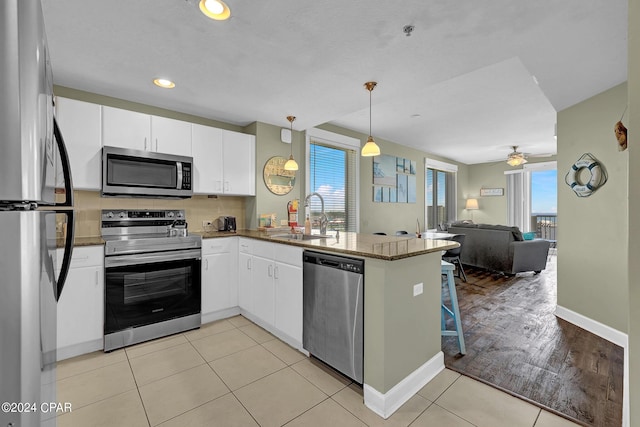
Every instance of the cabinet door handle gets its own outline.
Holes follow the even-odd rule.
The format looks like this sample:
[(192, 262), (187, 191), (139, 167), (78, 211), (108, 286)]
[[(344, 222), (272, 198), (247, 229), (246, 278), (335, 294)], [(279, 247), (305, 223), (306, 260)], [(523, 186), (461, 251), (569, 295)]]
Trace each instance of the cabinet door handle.
[(247, 269), (250, 270), (251, 270), (251, 258), (248, 258), (247, 261)]
[(145, 136), (144, 141), (144, 149), (146, 152), (147, 148), (147, 139)]
[(226, 191), (224, 192), (229, 191), (229, 183), (228, 181), (224, 181), (224, 191)]
[(99, 272), (97, 269), (95, 272), (95, 285), (97, 286), (99, 283)]
[(274, 271), (274, 278), (277, 279), (278, 279), (278, 266), (275, 266)]
[(268, 275), (269, 277), (273, 277), (273, 267), (274, 266), (270, 265), (268, 267)]
[(156, 146), (155, 151), (158, 152), (159, 152), (158, 147), (158, 140), (156, 137)]
[(206, 259), (205, 262), (205, 270), (208, 271), (209, 269), (209, 263), (208, 261), (210, 260)]

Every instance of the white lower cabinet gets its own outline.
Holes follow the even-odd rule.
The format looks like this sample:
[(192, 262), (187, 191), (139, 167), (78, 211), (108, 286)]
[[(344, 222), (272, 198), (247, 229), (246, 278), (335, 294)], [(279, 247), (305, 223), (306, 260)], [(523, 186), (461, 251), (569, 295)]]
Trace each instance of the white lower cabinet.
[[(275, 327), (298, 342), (302, 344), (303, 303), (302, 272), (302, 266), (286, 264), (276, 262), (275, 271)], [(300, 251), (300, 258), (302, 258), (302, 251)]]
[(252, 262), (252, 286), (253, 308), (253, 314), (270, 326), (275, 326), (275, 294), (274, 275), (275, 267), (272, 259), (254, 255)]
[(202, 288), (202, 310), (203, 324), (216, 318), (215, 314), (238, 307), (238, 271), (237, 267), (238, 253), (238, 239), (234, 237), (223, 238), (205, 239), (202, 244)]
[(240, 243), (239, 273), (240, 307), (259, 321), (262, 325), (293, 346), (301, 348), (302, 338), (302, 248), (298, 247), (258, 240), (247, 242), (243, 253), (243, 242)]
[[(64, 359), (93, 351), (103, 349), (104, 295), (104, 246), (74, 247), (69, 273), (57, 306), (57, 338), (58, 360)], [(58, 264), (60, 264), (63, 254), (62, 250), (57, 251)]]

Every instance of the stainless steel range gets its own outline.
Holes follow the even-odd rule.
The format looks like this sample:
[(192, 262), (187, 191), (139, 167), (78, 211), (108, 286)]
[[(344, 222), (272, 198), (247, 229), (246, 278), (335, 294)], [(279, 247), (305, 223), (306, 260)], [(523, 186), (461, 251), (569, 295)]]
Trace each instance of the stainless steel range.
[(201, 323), (201, 237), (188, 234), (183, 210), (103, 210), (101, 217), (101, 231), (105, 244), (105, 294), (104, 350), (108, 351), (167, 335), (200, 327)]

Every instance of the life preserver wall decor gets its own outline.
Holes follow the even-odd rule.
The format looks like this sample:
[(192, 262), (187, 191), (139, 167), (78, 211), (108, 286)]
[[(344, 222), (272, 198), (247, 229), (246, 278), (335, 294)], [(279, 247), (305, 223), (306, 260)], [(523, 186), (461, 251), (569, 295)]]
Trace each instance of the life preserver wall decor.
[[(588, 197), (599, 188), (605, 184), (607, 180), (607, 176), (606, 171), (602, 165), (589, 153), (585, 153), (572, 165), (565, 177), (565, 181), (572, 189), (578, 197)], [(580, 175), (583, 169), (587, 169), (590, 173), (590, 176), (587, 182), (581, 182)]]

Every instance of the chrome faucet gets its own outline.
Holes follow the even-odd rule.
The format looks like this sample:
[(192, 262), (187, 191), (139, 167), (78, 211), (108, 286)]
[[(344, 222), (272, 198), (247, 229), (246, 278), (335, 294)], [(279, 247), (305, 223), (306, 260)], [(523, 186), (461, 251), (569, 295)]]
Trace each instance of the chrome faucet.
[(304, 206), (308, 208), (310, 198), (315, 195), (320, 199), (321, 203), (321, 207), (320, 228), (320, 235), (326, 235), (328, 219), (325, 213), (324, 204), (324, 199), (320, 194), (316, 192), (312, 192), (305, 197), (304, 202)]

